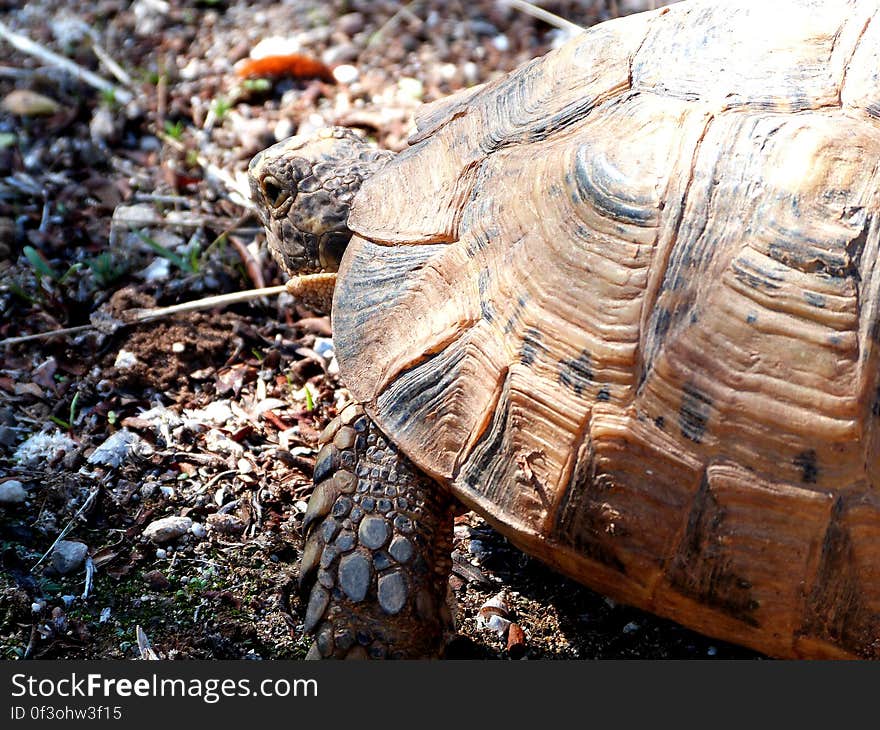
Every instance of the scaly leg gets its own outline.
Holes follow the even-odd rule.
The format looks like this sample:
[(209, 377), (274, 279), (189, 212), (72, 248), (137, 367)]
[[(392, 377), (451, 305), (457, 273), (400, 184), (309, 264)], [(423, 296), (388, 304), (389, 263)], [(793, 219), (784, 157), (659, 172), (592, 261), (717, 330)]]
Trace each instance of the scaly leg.
[(360, 406), (350, 405), (324, 430), (314, 473), (315, 486), (304, 521), (306, 544), (300, 568), (300, 588), (310, 591), (304, 627), (316, 637), (308, 658), (421, 658), (438, 656), (451, 621), (446, 596), (451, 559), (453, 500), (444, 488), (421, 473), (389, 442)]

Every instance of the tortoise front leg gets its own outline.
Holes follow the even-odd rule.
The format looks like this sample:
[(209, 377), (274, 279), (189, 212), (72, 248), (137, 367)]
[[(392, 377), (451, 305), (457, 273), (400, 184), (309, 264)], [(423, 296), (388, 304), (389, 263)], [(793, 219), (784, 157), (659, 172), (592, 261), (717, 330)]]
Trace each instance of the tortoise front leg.
[(439, 655), (445, 633), (452, 621), (445, 601), (451, 561), (453, 499), (437, 483), (420, 473), (385, 437), (360, 406), (350, 405), (323, 431), (314, 473), (315, 486), (304, 521), (305, 546), (300, 569), (300, 587), (310, 591), (304, 627), (316, 637), (308, 658), (421, 658)]

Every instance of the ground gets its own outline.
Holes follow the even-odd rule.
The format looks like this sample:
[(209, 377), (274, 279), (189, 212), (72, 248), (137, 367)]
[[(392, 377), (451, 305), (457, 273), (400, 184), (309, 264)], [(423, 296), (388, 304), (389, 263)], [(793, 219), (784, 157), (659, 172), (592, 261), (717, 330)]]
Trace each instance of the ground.
[[(131, 312), (282, 282), (253, 213), (232, 193), (253, 154), (284, 136), (333, 123), (362, 129), (384, 148), (403, 148), (417, 105), (490, 79), (547, 50), (563, 38), (560, 30), (497, 2), (311, 2), (115, 0), (19, 4), (0, 0), (0, 21), (11, 30), (101, 76), (116, 87), (100, 90), (4, 42), (0, 84), (0, 495), (0, 654), (2, 658), (136, 658), (148, 649), (165, 658), (302, 658), (310, 642), (302, 633), (303, 602), (296, 589), (301, 520), (309, 497), (317, 436), (347, 396), (336, 375), (329, 322), (284, 295), (132, 324)], [(706, 638), (598, 595), (561, 577), (517, 550), (472, 512), (456, 518), (453, 588), (458, 633), (447, 649), (451, 658), (755, 658), (756, 654)], [(544, 2), (546, 8), (584, 27), (651, 2)], [(281, 67), (248, 63), (249, 54), (275, 36), (289, 56)], [(177, 533), (155, 536), (156, 520), (176, 517)], [(14, 338), (70, 327), (76, 332), (18, 342)], [(69, 542), (87, 546), (86, 558)]]

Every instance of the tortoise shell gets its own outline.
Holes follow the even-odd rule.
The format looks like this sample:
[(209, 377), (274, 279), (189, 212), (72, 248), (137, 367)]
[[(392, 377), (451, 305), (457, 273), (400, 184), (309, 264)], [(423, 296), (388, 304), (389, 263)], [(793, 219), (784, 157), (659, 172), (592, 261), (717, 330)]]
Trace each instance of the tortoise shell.
[(880, 656), (880, 292), (880, 79), (880, 3), (866, 0), (803, 0), (768, 3), (739, 0), (725, 3), (694, 1), (600, 24), (501, 80), (424, 109), (410, 147), (362, 185), (348, 222), (355, 235), (342, 260), (333, 305), (333, 329), (342, 379), (379, 425), (412, 460), (521, 547), (596, 590), (704, 632), (784, 657)]

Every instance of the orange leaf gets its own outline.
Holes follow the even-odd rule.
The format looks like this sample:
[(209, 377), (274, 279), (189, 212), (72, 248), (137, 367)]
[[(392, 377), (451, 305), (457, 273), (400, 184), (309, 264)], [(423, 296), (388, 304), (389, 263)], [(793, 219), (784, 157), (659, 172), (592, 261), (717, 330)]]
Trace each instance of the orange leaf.
[(237, 63), (235, 68), (236, 74), (240, 77), (280, 77), (287, 76), (299, 79), (309, 79), (316, 78), (329, 83), (336, 83), (329, 67), (319, 60), (297, 53), (292, 54), (267, 56), (259, 59), (245, 59)]

